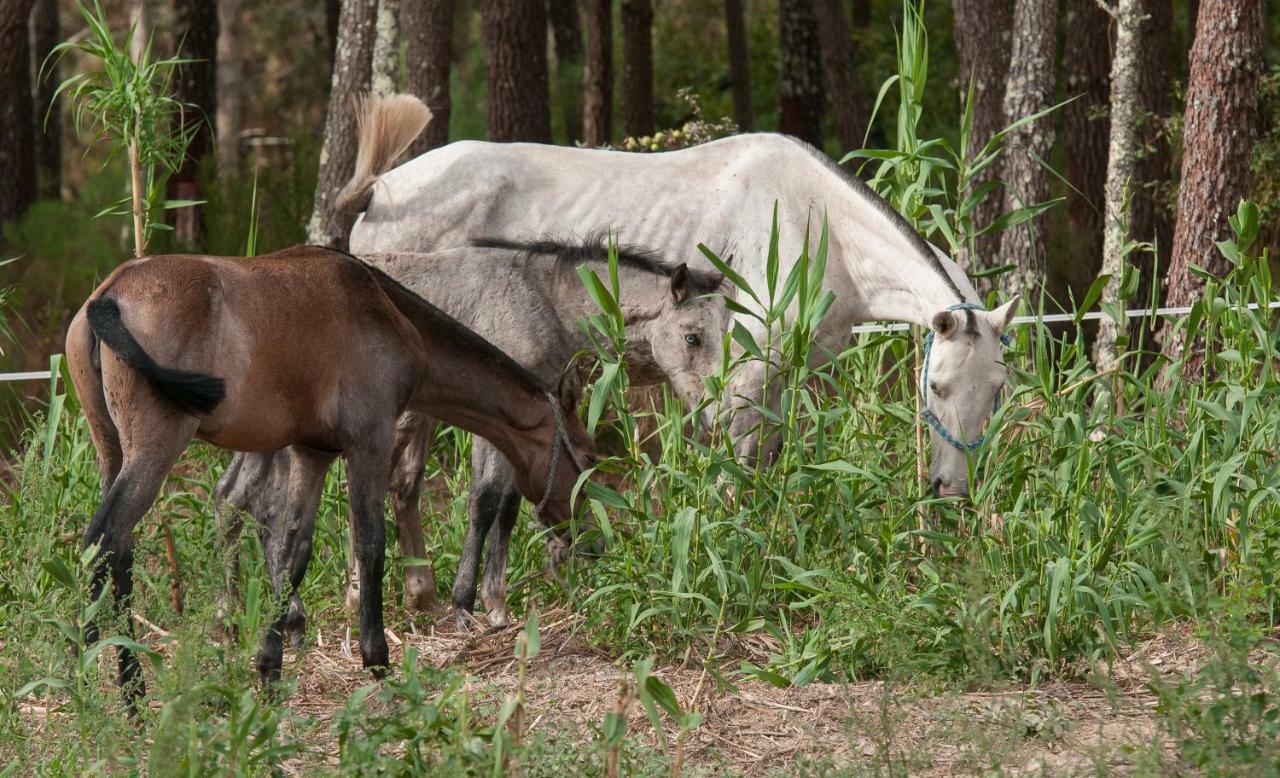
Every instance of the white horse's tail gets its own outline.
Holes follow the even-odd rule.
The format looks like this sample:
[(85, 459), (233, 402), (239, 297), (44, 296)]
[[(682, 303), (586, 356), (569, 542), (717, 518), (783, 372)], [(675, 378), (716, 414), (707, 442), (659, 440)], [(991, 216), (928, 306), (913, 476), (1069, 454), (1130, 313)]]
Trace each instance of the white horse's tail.
[(354, 174), (335, 199), (335, 211), (352, 218), (367, 207), (375, 183), (431, 121), (432, 113), (422, 101), (410, 94), (397, 94), (383, 98), (374, 97), (362, 99), (357, 107), (358, 149)]

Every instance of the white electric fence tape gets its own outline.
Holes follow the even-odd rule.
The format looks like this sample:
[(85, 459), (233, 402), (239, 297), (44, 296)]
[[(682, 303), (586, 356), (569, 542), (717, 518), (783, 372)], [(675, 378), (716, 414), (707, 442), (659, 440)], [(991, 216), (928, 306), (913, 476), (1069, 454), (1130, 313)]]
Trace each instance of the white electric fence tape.
[[(1158, 316), (1177, 316), (1186, 315), (1191, 312), (1191, 306), (1181, 307), (1160, 308), (1153, 311), (1145, 309), (1131, 309), (1126, 311), (1126, 317), (1130, 319)], [(851, 328), (852, 334), (865, 334), (895, 332), (908, 330), (911, 325), (903, 323), (858, 325)], [(1077, 318), (1075, 314), (1064, 313), (1039, 316), (1030, 316), (1014, 317), (1012, 324), (1072, 322)], [(48, 370), (42, 371), (20, 372), (0, 374), (0, 382), (7, 382), (31, 380), (46, 380), (52, 377)], [(1099, 320), (1108, 314), (1096, 311), (1087, 313), (1080, 317), (1082, 321)], [(1280, 300), (1266, 305), (1267, 309), (1280, 308)], [(1258, 310), (1259, 304), (1251, 303), (1246, 307), (1251, 310)]]

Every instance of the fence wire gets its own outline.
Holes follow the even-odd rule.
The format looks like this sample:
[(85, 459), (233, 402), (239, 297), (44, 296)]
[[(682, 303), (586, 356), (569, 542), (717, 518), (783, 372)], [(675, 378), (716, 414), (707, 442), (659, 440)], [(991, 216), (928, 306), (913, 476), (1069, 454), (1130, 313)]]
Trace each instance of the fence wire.
[[(1125, 313), (1127, 319), (1179, 316), (1187, 315), (1192, 311), (1192, 306), (1149, 309), (1128, 309)], [(1069, 313), (1014, 317), (1012, 324), (1076, 322), (1078, 315)], [(852, 334), (867, 334), (897, 332), (909, 330), (912, 325), (904, 323), (858, 325), (851, 328)], [(49, 370), (20, 372), (0, 373), (0, 383), (33, 380), (48, 380), (53, 376)], [(1102, 319), (1109, 314), (1099, 311), (1093, 311), (1079, 316), (1079, 321), (1089, 321)], [(1280, 300), (1264, 306), (1269, 310), (1280, 308)], [(1256, 303), (1251, 303), (1246, 306), (1250, 310), (1257, 310), (1260, 306)]]

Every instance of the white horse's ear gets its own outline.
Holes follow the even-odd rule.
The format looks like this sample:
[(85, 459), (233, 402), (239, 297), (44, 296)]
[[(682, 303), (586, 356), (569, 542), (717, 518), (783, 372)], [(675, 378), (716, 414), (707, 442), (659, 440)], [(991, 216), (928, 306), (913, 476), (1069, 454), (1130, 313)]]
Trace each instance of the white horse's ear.
[(936, 314), (932, 319), (931, 328), (938, 339), (947, 339), (957, 331), (958, 327), (958, 322), (953, 311), (945, 310)]
[(1021, 302), (1021, 295), (1015, 295), (1011, 300), (988, 314), (988, 319), (996, 335), (1000, 335), (1004, 333), (1012, 320), (1017, 309)]

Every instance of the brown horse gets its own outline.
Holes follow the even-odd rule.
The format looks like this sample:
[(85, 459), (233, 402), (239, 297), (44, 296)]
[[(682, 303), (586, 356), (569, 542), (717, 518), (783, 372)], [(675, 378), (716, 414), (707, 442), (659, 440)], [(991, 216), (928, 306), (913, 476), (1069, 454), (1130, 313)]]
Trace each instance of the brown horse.
[[(492, 345), (376, 269), (344, 253), (317, 247), (297, 247), (264, 257), (156, 256), (127, 262), (109, 276), (74, 317), (67, 338), (68, 362), (85, 411), (102, 470), (104, 498), (85, 531), (84, 547), (99, 544), (92, 595), (99, 596), (110, 573), (118, 607), (127, 607), (132, 587), (132, 529), (155, 500), (168, 472), (193, 437), (236, 451), (268, 451), (290, 447), (294, 454), (285, 485), (289, 515), (276, 524), (308, 546), (326, 469), (339, 454), (346, 458), (361, 593), (360, 644), (363, 663), (379, 672), (389, 661), (382, 620), (382, 582), (385, 550), (383, 510), (399, 413), (413, 408), (489, 439), (514, 465), (519, 489), (553, 525), (571, 518), (571, 493), (582, 470), (595, 464), (594, 445), (567, 400), (548, 390), (537, 378)], [(255, 663), (266, 680), (278, 678), (282, 661), (282, 612), (267, 632)], [(301, 553), (275, 580), (278, 601), (286, 604), (304, 576), (310, 553)], [(129, 651), (120, 649), (120, 679), (131, 707), (142, 693), (139, 664)]]

